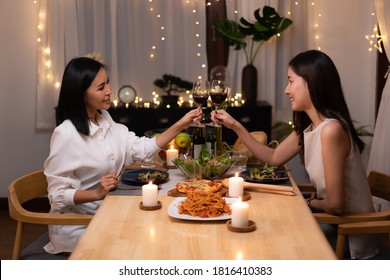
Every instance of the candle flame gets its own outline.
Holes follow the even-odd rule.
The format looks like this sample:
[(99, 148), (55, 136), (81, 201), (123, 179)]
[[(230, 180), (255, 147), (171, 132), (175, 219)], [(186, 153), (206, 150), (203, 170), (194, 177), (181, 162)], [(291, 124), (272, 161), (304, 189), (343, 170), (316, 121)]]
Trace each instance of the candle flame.
[(239, 198), (238, 196), (238, 203), (241, 203), (242, 201), (241, 195)]
[(171, 149), (174, 149), (174, 147), (175, 146), (171, 145)]
[(235, 174), (235, 177), (238, 177), (239, 175), (237, 171)]
[(149, 185), (152, 185), (153, 183), (153, 181), (149, 181)]

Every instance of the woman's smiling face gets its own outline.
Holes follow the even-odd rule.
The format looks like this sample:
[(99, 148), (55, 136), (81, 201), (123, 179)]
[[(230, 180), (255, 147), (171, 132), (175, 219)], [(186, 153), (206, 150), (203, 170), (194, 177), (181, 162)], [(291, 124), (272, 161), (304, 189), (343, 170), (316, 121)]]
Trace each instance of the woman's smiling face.
[(112, 93), (111, 87), (109, 83), (109, 79), (106, 72), (104, 68), (101, 68), (93, 81), (90, 86), (87, 90), (84, 98), (88, 114), (89, 117), (93, 117), (97, 110), (106, 110), (110, 108), (110, 97)]
[(294, 72), (290, 66), (288, 72), (288, 84), (285, 90), (285, 92), (289, 98), (291, 103), (292, 109), (294, 111), (305, 111), (313, 106), (310, 97), (309, 89), (305, 80)]

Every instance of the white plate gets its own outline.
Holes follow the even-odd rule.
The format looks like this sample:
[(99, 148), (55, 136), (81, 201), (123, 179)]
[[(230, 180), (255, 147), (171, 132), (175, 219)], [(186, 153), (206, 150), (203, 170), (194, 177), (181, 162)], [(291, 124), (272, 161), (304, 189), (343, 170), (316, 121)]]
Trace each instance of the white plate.
[[(220, 216), (216, 217), (202, 218), (198, 216), (193, 216), (186, 214), (179, 214), (178, 211), (178, 206), (181, 202), (187, 198), (188, 197), (178, 197), (169, 205), (168, 210), (168, 215), (175, 218), (187, 220), (204, 221), (209, 221), (226, 220), (231, 219), (231, 215), (230, 215), (226, 213)], [(238, 200), (235, 198), (224, 198), (228, 204), (232, 204)]]

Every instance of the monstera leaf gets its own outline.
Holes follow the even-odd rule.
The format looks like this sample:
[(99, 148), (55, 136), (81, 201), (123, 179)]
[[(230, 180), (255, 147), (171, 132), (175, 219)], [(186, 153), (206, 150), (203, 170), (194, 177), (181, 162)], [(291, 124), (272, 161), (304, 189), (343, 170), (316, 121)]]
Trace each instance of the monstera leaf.
[(225, 19), (215, 23), (215, 28), (219, 34), (223, 39), (229, 43), (229, 45), (234, 46), (234, 50), (239, 50), (246, 47), (246, 43), (244, 40), (246, 36), (246, 35), (241, 32), (240, 27), (235, 21), (227, 19)]
[[(262, 16), (261, 13), (261, 8), (254, 11), (255, 22), (251, 22), (242, 17), (238, 23), (232, 20), (226, 19), (215, 22), (215, 28), (218, 34), (236, 50), (244, 49), (248, 64), (252, 64), (262, 44), (269, 39), (285, 30), (293, 23), (290, 19), (280, 16), (273, 7), (268, 6), (264, 6), (262, 10)], [(249, 52), (246, 51), (248, 39), (252, 41)], [(258, 43), (257, 47), (254, 47), (254, 42)]]
[(240, 31), (247, 36), (253, 36), (252, 40), (257, 42), (260, 41), (268, 41), (272, 37), (277, 34), (282, 32), (289, 27), (292, 23), (291, 19), (281, 17), (274, 8), (267, 6), (263, 7), (263, 16), (260, 15), (260, 8), (255, 11), (254, 15), (257, 21), (253, 23), (248, 21), (243, 18), (240, 19), (242, 26), (239, 27)]

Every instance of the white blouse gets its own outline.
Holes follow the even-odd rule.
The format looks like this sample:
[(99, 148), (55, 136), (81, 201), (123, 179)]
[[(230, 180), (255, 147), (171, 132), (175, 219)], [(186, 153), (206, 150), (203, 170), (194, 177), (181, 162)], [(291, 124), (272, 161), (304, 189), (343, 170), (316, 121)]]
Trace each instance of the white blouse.
[[(112, 172), (119, 173), (123, 165), (128, 165), (143, 159), (151, 159), (160, 149), (156, 143), (155, 138), (137, 137), (134, 132), (130, 132), (126, 126), (114, 122), (107, 111), (102, 111), (97, 120), (99, 127), (90, 122), (90, 137), (80, 134), (70, 120), (66, 120), (54, 130), (51, 140), (49, 156), (44, 164), (44, 170), (48, 183), (48, 195), (51, 206), (51, 212), (56, 213), (94, 214), (102, 202), (98, 201), (75, 205), (73, 197), (77, 190), (96, 189), (102, 176)], [(49, 225), (50, 242), (45, 246), (45, 250), (50, 253), (71, 252), (85, 229), (85, 226)]]

